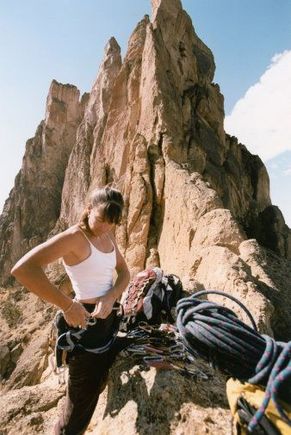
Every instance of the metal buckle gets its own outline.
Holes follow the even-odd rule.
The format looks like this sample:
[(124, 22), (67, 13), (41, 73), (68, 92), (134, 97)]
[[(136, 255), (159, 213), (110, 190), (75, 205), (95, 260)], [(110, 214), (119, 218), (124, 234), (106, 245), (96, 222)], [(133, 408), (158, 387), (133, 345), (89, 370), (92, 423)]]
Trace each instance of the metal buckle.
[(92, 326), (96, 324), (97, 320), (96, 318), (92, 317), (91, 317), (87, 320), (86, 325), (88, 326)]

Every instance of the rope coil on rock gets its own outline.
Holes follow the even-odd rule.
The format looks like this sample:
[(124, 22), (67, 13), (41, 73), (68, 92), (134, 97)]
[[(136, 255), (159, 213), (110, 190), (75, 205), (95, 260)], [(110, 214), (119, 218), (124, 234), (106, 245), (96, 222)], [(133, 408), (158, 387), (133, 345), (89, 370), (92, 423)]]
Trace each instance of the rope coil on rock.
[[(254, 320), (244, 305), (234, 297), (222, 292), (212, 290), (208, 291), (202, 291), (180, 300), (177, 305), (177, 328), (184, 344), (189, 352), (196, 356), (202, 357), (224, 372), (240, 380), (266, 387), (266, 391), (264, 401), (249, 424), (248, 429), (252, 432), (264, 414), (271, 397), (279, 413), (284, 421), (291, 426), (291, 422), (278, 400), (280, 398), (288, 402), (291, 398), (291, 346), (291, 342), (287, 343), (277, 342), (270, 337), (258, 333)], [(247, 314), (254, 328), (252, 328), (240, 320), (232, 310), (212, 302), (199, 300), (198, 297), (208, 294), (219, 294), (236, 302)]]

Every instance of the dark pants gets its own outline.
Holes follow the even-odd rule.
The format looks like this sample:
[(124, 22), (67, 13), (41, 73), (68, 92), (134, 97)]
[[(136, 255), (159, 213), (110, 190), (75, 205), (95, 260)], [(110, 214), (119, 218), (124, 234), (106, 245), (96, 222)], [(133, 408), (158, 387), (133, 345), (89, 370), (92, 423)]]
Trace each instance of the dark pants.
[(55, 434), (76, 435), (83, 434), (88, 426), (95, 409), (100, 394), (106, 386), (107, 379), (110, 362), (109, 352), (101, 354), (94, 354), (87, 352), (71, 356), (69, 363), (69, 376), (65, 404), (58, 422), (55, 427)]
[[(96, 354), (86, 351), (80, 352), (80, 351), (69, 354), (68, 362), (69, 370), (69, 374), (65, 404), (62, 410), (59, 420), (55, 426), (55, 434), (76, 435), (83, 434), (88, 426), (95, 409), (100, 393), (105, 389), (109, 369), (113, 362), (115, 353), (112, 349), (104, 353)], [(93, 328), (96, 331), (96, 347), (103, 344), (109, 340), (116, 327), (116, 315), (113, 311), (108, 318), (103, 320), (98, 319), (98, 326)], [(93, 346), (94, 336), (92, 327), (88, 334), (87, 342)], [(94, 305), (83, 304), (88, 311), (94, 309)]]

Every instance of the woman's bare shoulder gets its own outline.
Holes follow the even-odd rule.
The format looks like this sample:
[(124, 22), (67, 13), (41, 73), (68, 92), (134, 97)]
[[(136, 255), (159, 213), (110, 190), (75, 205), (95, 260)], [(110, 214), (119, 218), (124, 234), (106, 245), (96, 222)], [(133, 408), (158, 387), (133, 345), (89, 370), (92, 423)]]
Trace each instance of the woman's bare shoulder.
[(42, 251), (46, 251), (54, 253), (59, 253), (60, 255), (64, 255), (69, 252), (76, 251), (84, 245), (84, 237), (81, 230), (77, 225), (73, 225), (65, 230), (52, 236), (43, 243), (34, 248), (33, 252)]
[(76, 225), (73, 225), (66, 229), (63, 233), (65, 233), (69, 235), (71, 234), (72, 235), (82, 236), (82, 230), (80, 228), (78, 224), (74, 224)]
[(57, 240), (58, 240), (72, 244), (72, 247), (76, 245), (87, 243), (86, 242), (83, 232), (77, 224), (71, 226), (62, 232), (57, 234), (57, 235), (52, 238), (52, 241)]
[(19, 260), (18, 264), (30, 263), (43, 266), (48, 264), (68, 254), (73, 252), (77, 252), (82, 246), (82, 234), (80, 230), (78, 231), (77, 226), (72, 226), (64, 231), (57, 234), (51, 237), (47, 240), (39, 245), (38, 245), (32, 249), (27, 253)]
[(78, 240), (79, 236), (80, 238), (82, 234), (80, 229), (77, 225), (73, 225), (71, 226), (65, 230), (55, 234), (47, 239), (46, 243), (49, 243), (60, 240), (74, 239)]

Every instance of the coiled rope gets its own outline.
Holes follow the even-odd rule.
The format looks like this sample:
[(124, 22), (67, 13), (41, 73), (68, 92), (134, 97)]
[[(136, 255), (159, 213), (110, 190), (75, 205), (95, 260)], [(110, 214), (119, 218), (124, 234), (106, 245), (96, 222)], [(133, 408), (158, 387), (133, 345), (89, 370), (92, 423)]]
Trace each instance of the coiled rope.
[[(291, 427), (291, 422), (278, 399), (282, 399), (291, 404), (291, 343), (276, 342), (273, 338), (258, 333), (254, 320), (250, 313), (242, 303), (232, 296), (220, 291), (209, 290), (199, 292), (186, 298), (181, 299), (177, 304), (177, 327), (182, 340), (189, 352), (196, 356), (202, 357), (219, 369), (237, 379), (265, 387), (265, 396), (262, 404), (250, 422), (248, 428), (251, 433), (264, 415), (270, 399), (272, 399), (282, 419)], [(198, 300), (199, 297), (208, 294), (218, 294), (235, 301), (247, 314), (252, 324), (253, 328), (241, 321), (232, 310), (212, 302)]]

